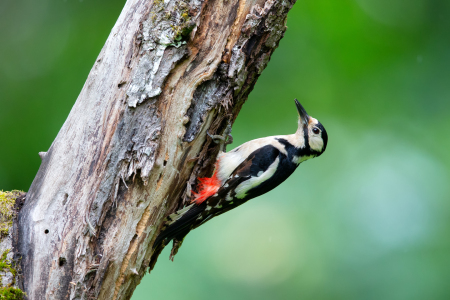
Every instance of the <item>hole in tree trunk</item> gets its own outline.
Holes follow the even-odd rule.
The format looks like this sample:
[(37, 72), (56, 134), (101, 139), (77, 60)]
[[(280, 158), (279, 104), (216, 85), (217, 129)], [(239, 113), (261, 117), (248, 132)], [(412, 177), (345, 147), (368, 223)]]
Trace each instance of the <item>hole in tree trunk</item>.
[(67, 204), (66, 203), (69, 195), (67, 194), (69, 193), (66, 193), (64, 194), (63, 205)]
[(59, 257), (59, 266), (63, 266), (66, 262), (67, 261), (66, 258), (63, 257)]

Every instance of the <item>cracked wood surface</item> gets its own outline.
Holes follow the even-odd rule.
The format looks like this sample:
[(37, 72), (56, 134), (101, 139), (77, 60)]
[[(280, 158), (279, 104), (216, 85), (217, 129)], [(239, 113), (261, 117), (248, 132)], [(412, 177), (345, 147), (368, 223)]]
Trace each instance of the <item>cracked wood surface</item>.
[(119, 18), (93, 67), (83, 88), (67, 119), (48, 151), (41, 154), (42, 164), (29, 190), (25, 204), (19, 215), (19, 235), (17, 249), (22, 258), (23, 286), (30, 299), (129, 299), (148, 267), (153, 254), (151, 246), (159, 231), (165, 217), (186, 204), (199, 176), (210, 175), (218, 149), (206, 136), (206, 132), (219, 133), (223, 131), (228, 120), (234, 121), (239, 111), (284, 34), (287, 13), (296, 0), (185, 0), (128, 0)]

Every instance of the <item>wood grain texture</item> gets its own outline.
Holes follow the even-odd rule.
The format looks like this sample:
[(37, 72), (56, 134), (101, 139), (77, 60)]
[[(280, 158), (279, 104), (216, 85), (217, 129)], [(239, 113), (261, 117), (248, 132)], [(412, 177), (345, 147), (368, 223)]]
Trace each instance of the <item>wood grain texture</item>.
[(234, 121), (239, 111), (284, 34), (287, 14), (295, 1), (279, 0), (165, 0), (128, 0), (67, 119), (47, 153), (42, 155), (42, 164), (27, 195), (27, 199), (19, 217), (18, 253), (22, 256), (23, 285), (30, 299), (129, 299), (146, 271), (153, 254), (153, 263), (159, 253), (152, 253), (152, 242), (161, 228), (164, 218), (189, 202), (189, 192), (195, 185), (197, 176), (210, 175), (218, 149), (206, 136), (206, 132), (219, 133), (225, 129), (227, 120)]

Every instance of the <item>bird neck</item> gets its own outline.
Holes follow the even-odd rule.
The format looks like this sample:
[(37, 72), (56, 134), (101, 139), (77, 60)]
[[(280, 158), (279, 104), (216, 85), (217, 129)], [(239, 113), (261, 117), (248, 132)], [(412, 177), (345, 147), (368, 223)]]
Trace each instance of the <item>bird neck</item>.
[(306, 126), (305, 128), (303, 123), (299, 118), (298, 122), (298, 126), (297, 131), (293, 134), (294, 138), (297, 142), (295, 144), (296, 148), (304, 148), (305, 146), (309, 146), (308, 139), (308, 131)]
[(312, 153), (308, 144), (305, 145), (304, 135), (296, 133), (295, 134), (289, 135), (282, 138), (277, 139), (284, 147), (285, 153), (288, 158), (293, 164), (297, 165), (306, 160), (313, 157), (315, 153)]

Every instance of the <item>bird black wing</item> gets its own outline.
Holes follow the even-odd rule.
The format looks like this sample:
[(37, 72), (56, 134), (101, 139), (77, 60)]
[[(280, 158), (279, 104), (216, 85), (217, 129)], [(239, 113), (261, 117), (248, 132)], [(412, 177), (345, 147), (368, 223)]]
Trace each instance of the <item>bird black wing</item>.
[(212, 218), (228, 211), (236, 207), (257, 196), (247, 197), (240, 199), (236, 199), (236, 188), (242, 183), (254, 177), (258, 177), (263, 175), (276, 160), (284, 156), (279, 149), (270, 144), (257, 149), (253, 152), (236, 168), (217, 192), (215, 195), (206, 200), (207, 206), (194, 225), (194, 229)]
[[(269, 167), (280, 155), (280, 151), (275, 147), (271, 145), (267, 145), (259, 148), (250, 154), (233, 172), (225, 182), (219, 189), (217, 193), (200, 204), (193, 204), (186, 212), (181, 210), (176, 213), (183, 213), (176, 220), (171, 223), (161, 232), (155, 241), (154, 248), (162, 245), (166, 245), (171, 239), (181, 242), (190, 230), (196, 228), (212, 218), (216, 216), (232, 209), (250, 199), (240, 199), (236, 202), (235, 195), (235, 189), (243, 182), (262, 173), (266, 172)], [(226, 201), (227, 196), (235, 201)]]

